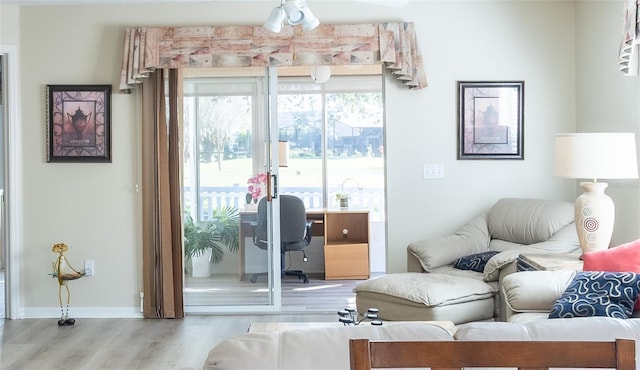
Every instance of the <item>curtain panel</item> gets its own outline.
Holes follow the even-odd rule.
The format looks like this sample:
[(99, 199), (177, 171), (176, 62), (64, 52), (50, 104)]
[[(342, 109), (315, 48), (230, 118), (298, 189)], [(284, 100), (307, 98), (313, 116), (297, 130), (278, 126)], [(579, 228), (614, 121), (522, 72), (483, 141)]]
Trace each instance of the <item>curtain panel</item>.
[(414, 24), (409, 22), (392, 23), (345, 25), (321, 25), (313, 31), (305, 32), (299, 27), (285, 26), (278, 35), (260, 26), (165, 27), (128, 27), (125, 32), (121, 77), (119, 88), (121, 93), (128, 93), (146, 78), (155, 70), (162, 68), (261, 67), (332, 65), (361, 65), (384, 64), (398, 80), (411, 89), (420, 89), (427, 86), (422, 57), (417, 42)]
[(640, 43), (640, 13), (639, 15), (640, 0), (626, 0), (623, 17), (623, 33), (620, 45), (619, 57), (618, 62), (620, 71), (625, 75), (630, 76), (636, 76), (638, 73), (638, 46)]
[[(182, 79), (178, 70), (168, 71), (169, 96), (167, 100), (164, 84), (166, 70), (158, 69), (148, 77), (142, 85), (142, 185), (143, 265), (143, 284), (145, 295), (143, 311), (144, 318), (183, 318), (184, 314), (182, 289), (183, 285), (182, 256), (182, 210), (180, 202), (180, 107), (180, 83)], [(168, 100), (169, 110), (165, 108)]]

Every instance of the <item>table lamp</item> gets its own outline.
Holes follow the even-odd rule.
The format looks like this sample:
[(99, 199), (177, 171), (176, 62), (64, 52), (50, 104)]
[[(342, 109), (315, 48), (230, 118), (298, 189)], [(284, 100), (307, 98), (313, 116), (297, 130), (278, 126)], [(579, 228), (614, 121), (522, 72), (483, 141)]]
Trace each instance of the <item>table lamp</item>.
[(278, 150), (279, 156), (279, 167), (288, 167), (288, 161), (290, 153), (290, 145), (288, 141), (279, 141), (278, 146), (279, 144), (279, 152)]
[(615, 215), (615, 207), (611, 198), (604, 193), (608, 184), (604, 182), (598, 182), (598, 179), (631, 179), (638, 178), (638, 171), (635, 138), (635, 133), (562, 133), (555, 136), (554, 176), (577, 179), (592, 179), (592, 182), (579, 182), (584, 192), (575, 201), (575, 223), (581, 248), (584, 253), (608, 248), (613, 231)]

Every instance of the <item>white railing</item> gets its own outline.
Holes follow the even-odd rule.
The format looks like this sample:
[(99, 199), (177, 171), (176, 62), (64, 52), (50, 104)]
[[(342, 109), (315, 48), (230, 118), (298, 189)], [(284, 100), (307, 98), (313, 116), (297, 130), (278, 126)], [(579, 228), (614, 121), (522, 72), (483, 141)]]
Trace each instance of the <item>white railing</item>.
[[(246, 186), (235, 185), (231, 187), (201, 187), (198, 199), (199, 221), (205, 221), (209, 220), (213, 210), (227, 206), (243, 209), (246, 203), (245, 197), (247, 193)], [(372, 216), (376, 218), (384, 214), (384, 190), (381, 188), (366, 188), (351, 194), (350, 205), (354, 207), (367, 208), (372, 212)], [(306, 208), (311, 209), (324, 208), (323, 201), (323, 195), (320, 188), (292, 187), (288, 187), (281, 192), (283, 193), (297, 196), (303, 200)], [(196, 199), (192, 193), (190, 188), (183, 188), (186, 207), (193, 209), (192, 203), (191, 199)], [(331, 196), (328, 200), (328, 208), (336, 207), (339, 205), (332, 196), (340, 189), (335, 189), (330, 192)]]

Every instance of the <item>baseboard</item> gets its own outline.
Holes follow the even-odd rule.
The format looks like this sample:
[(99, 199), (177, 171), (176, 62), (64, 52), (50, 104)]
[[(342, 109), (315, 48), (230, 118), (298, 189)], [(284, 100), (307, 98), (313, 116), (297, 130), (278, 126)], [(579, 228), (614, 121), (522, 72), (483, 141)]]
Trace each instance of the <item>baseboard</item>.
[[(74, 318), (141, 318), (144, 316), (138, 307), (69, 307), (69, 317)], [(34, 307), (30, 308), (24, 308), (22, 318), (60, 318), (61, 314), (60, 307)]]

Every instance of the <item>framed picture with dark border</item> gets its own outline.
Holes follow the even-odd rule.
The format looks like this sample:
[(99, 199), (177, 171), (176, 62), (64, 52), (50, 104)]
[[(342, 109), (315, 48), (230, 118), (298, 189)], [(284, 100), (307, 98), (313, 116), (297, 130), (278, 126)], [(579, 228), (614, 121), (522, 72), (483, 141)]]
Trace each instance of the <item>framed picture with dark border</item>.
[(465, 81), (457, 81), (458, 97), (458, 159), (503, 159), (524, 160), (524, 81), (487, 81), (483, 82)]
[(47, 162), (111, 162), (111, 85), (47, 85)]

